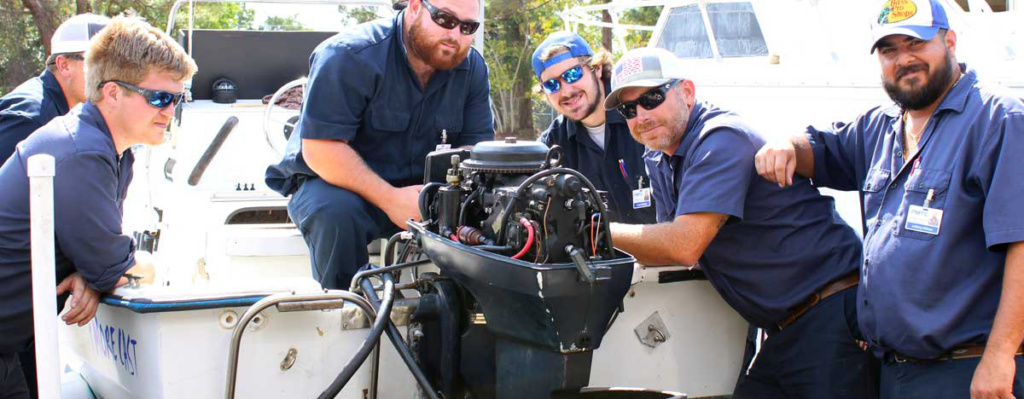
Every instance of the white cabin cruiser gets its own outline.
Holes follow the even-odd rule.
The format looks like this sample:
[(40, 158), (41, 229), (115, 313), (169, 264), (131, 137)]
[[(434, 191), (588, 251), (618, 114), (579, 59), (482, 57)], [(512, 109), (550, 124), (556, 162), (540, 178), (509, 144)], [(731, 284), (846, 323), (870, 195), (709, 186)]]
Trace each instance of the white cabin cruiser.
[[(561, 12), (567, 29), (573, 30), (582, 25), (613, 28), (616, 37), (623, 38), (630, 30), (652, 31), (648, 45), (668, 49), (682, 60), (696, 86), (698, 98), (737, 112), (769, 138), (800, 134), (808, 125), (850, 121), (870, 108), (890, 101), (882, 88), (877, 57), (869, 52), (871, 44), (870, 21), (878, 16), (880, 2), (839, 0), (615, 0), (607, 4), (577, 7)], [(997, 82), (1024, 95), (1024, 18), (1020, 9), (1024, 4), (1011, 0), (939, 0), (947, 11), (950, 26), (958, 34), (957, 59), (977, 70), (982, 79)], [(822, 191), (835, 198), (840, 215), (860, 232), (861, 223), (859, 199), (856, 193), (843, 193), (827, 189)], [(663, 7), (655, 26), (641, 26), (619, 23), (625, 11), (639, 7)], [(602, 23), (600, 11), (610, 11), (613, 23)], [(615, 45), (624, 48), (625, 40), (618, 40)]]
[[(696, 271), (685, 268), (644, 268), (622, 253), (596, 249), (609, 241), (593, 221), (597, 234), (589, 236), (554, 226), (556, 220), (576, 220), (576, 214), (554, 215), (532, 239), (505, 237), (520, 246), (537, 242), (525, 260), (510, 261), (509, 244), (474, 246), (442, 233), (439, 198), (426, 198), (425, 223), (409, 225), (414, 231), (394, 237), (372, 261), (402, 272), (394, 277), (377, 269), (377, 285), (325, 293), (311, 276), (307, 247), (285, 211), (287, 200), (263, 185), (265, 167), (276, 162), (298, 112), (273, 105), (289, 88), (302, 86), (310, 51), (334, 32), (229, 31), (189, 29), (179, 36), (201, 69), (191, 84), (191, 101), (184, 104), (164, 146), (138, 149), (135, 178), (126, 204), (125, 231), (134, 231), (141, 248), (153, 251), (158, 269), (155, 285), (121, 288), (103, 299), (95, 318), (84, 328), (61, 326), (62, 358), (80, 377), (78, 393), (98, 398), (263, 398), (296, 397), (385, 398), (450, 397), (472, 391), (477, 397), (518, 398), (531, 389), (574, 392), (581, 387), (643, 387), (653, 391), (618, 392), (594, 391), (585, 397), (684, 397), (706, 397), (730, 394), (740, 371), (747, 326)], [(482, 164), (462, 169), (479, 194), (476, 218), (498, 209), (496, 193), (510, 193), (531, 174), (544, 184), (573, 174), (555, 167), (545, 155), (514, 177), (487, 177), (504, 173)], [(450, 289), (462, 302), (447, 302), (456, 327), (425, 316), (424, 298), (445, 298)], [(561, 195), (588, 203), (587, 216), (601, 212), (593, 192), (577, 181)], [(382, 16), (394, 15), (389, 1), (311, 1), (287, 3), (378, 7)], [(227, 77), (235, 84), (237, 102), (215, 103), (214, 82)], [(594, 249), (573, 255), (545, 253), (555, 245)], [(550, 218), (512, 200), (508, 206), (545, 222)], [(371, 333), (396, 340), (369, 354), (377, 340), (367, 338)], [(411, 262), (399, 247), (427, 255), (427, 261)], [(522, 148), (516, 143), (495, 143), (495, 152)], [(177, 1), (168, 26), (174, 26), (175, 11), (190, 2)], [(478, 156), (461, 153), (464, 164)], [(509, 226), (519, 226), (520, 217), (511, 217)], [(269, 106), (259, 99), (273, 92)], [(471, 332), (481, 343), (459, 335)], [(365, 298), (384, 296), (383, 304)], [(478, 260), (457, 258), (469, 253)], [(486, 296), (501, 304), (483, 303)]]

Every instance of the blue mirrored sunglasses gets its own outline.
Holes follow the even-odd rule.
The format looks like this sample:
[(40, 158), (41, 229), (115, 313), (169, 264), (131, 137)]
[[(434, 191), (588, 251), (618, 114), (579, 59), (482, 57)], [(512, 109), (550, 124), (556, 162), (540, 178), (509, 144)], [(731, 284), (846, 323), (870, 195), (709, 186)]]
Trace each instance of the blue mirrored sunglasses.
[[(583, 69), (581, 65), (578, 65), (567, 70), (560, 75), (561, 80), (568, 84), (572, 84), (580, 80), (583, 76)], [(558, 92), (561, 88), (561, 83), (559, 77), (557, 77), (552, 79), (542, 82), (542, 88), (546, 94), (553, 94)]]
[(144, 97), (148, 104), (156, 108), (162, 109), (172, 105), (177, 105), (183, 100), (184, 92), (180, 93), (174, 93), (163, 91), (152, 90), (143, 88), (121, 81), (112, 80), (100, 83), (100, 87), (107, 83), (114, 83), (124, 88), (139, 94)]

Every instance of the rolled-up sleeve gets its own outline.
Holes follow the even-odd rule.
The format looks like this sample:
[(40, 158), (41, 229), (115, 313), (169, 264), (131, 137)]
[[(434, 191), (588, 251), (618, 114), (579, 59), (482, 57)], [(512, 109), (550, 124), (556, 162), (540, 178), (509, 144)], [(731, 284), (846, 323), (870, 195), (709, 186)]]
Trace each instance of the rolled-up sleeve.
[(357, 135), (369, 100), (374, 91), (378, 78), (375, 74), (376, 69), (370, 67), (343, 45), (335, 44), (318, 49), (311, 57), (309, 77), (299, 127), (301, 138), (306, 139), (331, 140), (352, 140)]
[(1024, 114), (1013, 113), (992, 122), (996, 125), (986, 129), (989, 133), (985, 139), (977, 156), (977, 163), (969, 177), (980, 185), (985, 194), (983, 214), (983, 227), (985, 232), (986, 244), (990, 249), (1006, 244), (1024, 241), (1024, 209), (1020, 205), (1020, 199), (1024, 197), (1024, 186), (1019, 179), (1024, 168), (1024, 128)]
[(463, 115), (464, 133), (459, 137), (457, 146), (467, 146), (494, 139), (494, 128), (488, 74), (488, 69), (481, 57), (478, 64), (472, 70), (472, 75), (470, 79), (469, 95)]
[(812, 180), (815, 186), (847, 191), (859, 190), (862, 181), (857, 176), (865, 176), (865, 171), (858, 172), (859, 167), (866, 169), (866, 161), (857, 155), (862, 149), (862, 135), (858, 134), (857, 123), (844, 123), (838, 122), (826, 127), (809, 126), (805, 134), (812, 146), (814, 161), (814, 175)]
[(57, 165), (54, 181), (54, 219), (57, 244), (61, 252), (68, 258), (91, 287), (104, 292), (112, 290), (120, 278), (134, 263), (134, 244), (131, 238), (122, 234), (122, 216), (118, 201), (118, 189), (117, 166), (105, 155), (94, 153), (79, 153), (65, 159)]

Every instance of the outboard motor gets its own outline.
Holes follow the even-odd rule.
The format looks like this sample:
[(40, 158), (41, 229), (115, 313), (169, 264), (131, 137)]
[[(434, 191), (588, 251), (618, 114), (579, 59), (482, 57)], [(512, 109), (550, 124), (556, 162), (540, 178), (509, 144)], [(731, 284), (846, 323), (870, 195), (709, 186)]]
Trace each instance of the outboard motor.
[(598, 348), (613, 316), (620, 308), (631, 281), (633, 258), (613, 248), (608, 228), (607, 208), (601, 195), (586, 177), (573, 170), (557, 167), (560, 151), (533, 141), (508, 140), (479, 143), (472, 151), (452, 150), (432, 153), (427, 159), (427, 183), (420, 195), (421, 222), (408, 222), (416, 244), (440, 269), (439, 275), (421, 274), (417, 288), (422, 296), (409, 324), (408, 339), (420, 365), (446, 398), (574, 398), (588, 384), (593, 350)]

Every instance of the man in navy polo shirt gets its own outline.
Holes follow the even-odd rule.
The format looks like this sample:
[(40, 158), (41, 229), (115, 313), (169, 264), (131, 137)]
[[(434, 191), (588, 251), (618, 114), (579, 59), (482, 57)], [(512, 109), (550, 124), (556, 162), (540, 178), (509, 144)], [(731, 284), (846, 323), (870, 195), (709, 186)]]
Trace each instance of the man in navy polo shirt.
[(152, 281), (153, 265), (137, 261), (132, 238), (121, 232), (123, 202), (132, 178), (133, 157), (130, 147), (137, 144), (160, 144), (174, 113), (174, 105), (181, 100), (184, 83), (197, 71), (194, 62), (175, 41), (159, 30), (138, 19), (117, 17), (95, 37), (86, 55), (86, 102), (64, 116), (56, 118), (21, 142), (14, 153), (0, 168), (0, 261), (0, 372), (0, 398), (28, 398), (26, 383), (15, 354), (26, 349), (33, 341), (31, 277), (28, 159), (36, 154), (49, 154), (55, 158), (54, 197), (54, 215), (58, 293), (70, 291), (72, 295), (63, 318), (67, 324), (85, 325), (94, 316), (98, 305), (98, 292), (107, 292), (126, 282), (126, 272), (143, 277), (143, 282)]
[(1024, 210), (1019, 206), (1024, 190), (1020, 177), (1024, 162), (1024, 101), (999, 87), (984, 82), (973, 69), (956, 61), (957, 34), (949, 28), (944, 8), (935, 0), (894, 0), (884, 2), (874, 23), (872, 52), (876, 52), (881, 65), (883, 86), (895, 104), (873, 108), (850, 123), (838, 123), (826, 128), (810, 128), (806, 134), (764, 147), (755, 159), (759, 175), (785, 186), (793, 182), (793, 172), (813, 179), (816, 185), (844, 190), (860, 190), (866, 227), (864, 256), (858, 306), (859, 322), (866, 339), (884, 354), (881, 379), (883, 398), (1024, 398), (1022, 343), (1024, 336), (1024, 228)]
[(598, 190), (607, 191), (611, 211), (610, 220), (636, 224), (653, 223), (656, 218), (650, 192), (650, 186), (643, 160), (644, 146), (632, 139), (625, 119), (616, 110), (603, 110), (603, 103), (610, 86), (613, 58), (603, 47), (596, 52), (576, 33), (563, 31), (552, 34), (539, 45), (533, 54), (533, 67), (540, 84), (536, 91), (544, 94), (548, 102), (560, 115), (540, 137), (547, 146), (559, 145), (563, 152), (562, 165), (577, 170), (590, 179)]
[(67, 20), (56, 29), (51, 40), (51, 53), (46, 62), (46, 68), (40, 75), (23, 83), (6, 95), (0, 98), (0, 165), (14, 152), (16, 144), (57, 116), (66, 114), (69, 109), (85, 101), (84, 53), (88, 46), (90, 38), (109, 23), (108, 18), (92, 14), (80, 14)]
[(686, 79), (674, 55), (665, 49), (648, 48), (629, 51), (616, 63), (606, 108), (617, 108), (627, 120), (633, 137), (651, 149), (644, 157), (652, 180), (659, 224), (649, 225), (611, 224), (612, 242), (647, 266), (699, 264), (707, 277), (726, 302), (751, 324), (766, 331), (767, 337), (735, 388), (734, 398), (874, 398), (876, 391), (876, 373), (871, 356), (857, 344), (855, 287), (862, 246), (855, 233), (835, 212), (833, 199), (821, 196), (806, 178), (796, 182), (793, 187), (781, 188), (756, 176), (752, 163), (755, 152), (765, 140), (733, 113), (696, 99), (694, 83)]
[(481, 141), (494, 139), (487, 68), (481, 55), (471, 47), (474, 32), (480, 27), (478, 0), (414, 0), (392, 20), (380, 20), (356, 26), (321, 43), (311, 56), (309, 84), (297, 131), (290, 139), (283, 162), (267, 168), (266, 184), (283, 195), (292, 195), (287, 210), (309, 246), (313, 275), (326, 288), (347, 289), (357, 269), (368, 262), (367, 243), (405, 228), (406, 220), (419, 219), (418, 198), (426, 155), (435, 149), (471, 146)]

